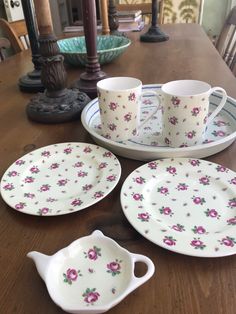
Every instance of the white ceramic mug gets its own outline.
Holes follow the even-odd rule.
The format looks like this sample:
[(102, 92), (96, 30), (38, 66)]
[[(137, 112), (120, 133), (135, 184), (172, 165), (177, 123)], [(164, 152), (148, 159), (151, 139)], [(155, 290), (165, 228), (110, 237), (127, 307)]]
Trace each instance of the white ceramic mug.
[[(220, 111), (226, 103), (227, 97), (226, 91), (220, 87), (211, 87), (208, 83), (196, 80), (179, 80), (175, 81), (172, 81), (162, 85), (161, 92), (162, 90), (162, 103), (163, 107), (162, 126), (162, 136), (166, 144), (172, 147), (180, 147), (193, 146), (202, 143), (205, 134), (206, 128)], [(222, 94), (222, 100), (216, 109), (208, 117), (209, 103), (209, 96), (216, 91), (220, 91)]]
[(100, 112), (102, 135), (107, 138), (116, 141), (123, 141), (132, 138), (137, 134), (139, 129), (156, 113), (159, 108), (157, 106), (153, 113), (152, 113), (140, 124), (140, 108), (142, 95), (153, 93), (157, 98), (160, 104), (160, 99), (155, 91), (148, 91), (142, 92), (142, 82), (138, 79), (130, 77), (112, 77), (101, 80), (97, 84), (98, 99)]

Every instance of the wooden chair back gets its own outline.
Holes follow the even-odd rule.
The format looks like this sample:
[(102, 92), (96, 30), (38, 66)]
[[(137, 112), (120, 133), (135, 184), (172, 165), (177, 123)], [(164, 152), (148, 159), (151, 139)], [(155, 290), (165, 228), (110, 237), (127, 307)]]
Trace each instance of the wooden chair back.
[(6, 38), (0, 38), (0, 62), (4, 60), (5, 60), (5, 56), (4, 51), (5, 49), (10, 48), (10, 41)]
[(3, 31), (4, 35), (8, 38), (15, 53), (17, 53), (27, 49), (30, 47), (26, 25), (24, 20), (17, 21), (13, 22), (9, 22), (4, 19), (0, 18), (0, 29)]
[(236, 6), (234, 6), (230, 12), (225, 22), (217, 42), (216, 47), (222, 57), (232, 71), (234, 70), (235, 72), (235, 65), (236, 57), (235, 59), (236, 51)]

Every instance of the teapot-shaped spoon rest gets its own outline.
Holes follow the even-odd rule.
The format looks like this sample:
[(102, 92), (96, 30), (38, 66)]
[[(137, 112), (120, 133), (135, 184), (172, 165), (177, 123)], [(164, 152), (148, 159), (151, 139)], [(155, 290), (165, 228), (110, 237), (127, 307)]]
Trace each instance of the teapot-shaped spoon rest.
[[(102, 313), (108, 310), (125, 298), (128, 294), (148, 280), (153, 274), (155, 269), (152, 261), (146, 256), (131, 253), (127, 250), (123, 248), (110, 238), (103, 235), (102, 231), (96, 230), (89, 236), (83, 237), (73, 242), (67, 247), (50, 256), (45, 255), (35, 251), (27, 253), (27, 256), (33, 259), (40, 275), (45, 282), (49, 293), (53, 301), (65, 311), (71, 313)], [(135, 262), (144, 262), (147, 266), (147, 270), (145, 275), (137, 278), (134, 274)]]

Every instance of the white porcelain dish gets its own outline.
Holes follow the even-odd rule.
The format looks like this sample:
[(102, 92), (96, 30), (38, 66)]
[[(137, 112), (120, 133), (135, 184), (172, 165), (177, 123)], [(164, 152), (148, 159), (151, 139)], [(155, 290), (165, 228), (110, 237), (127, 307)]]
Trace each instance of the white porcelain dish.
[(61, 143), (40, 148), (23, 156), (11, 165), (6, 171), (1, 180), (1, 194), (6, 203), (16, 210), (27, 214), (43, 216), (50, 216), (67, 214), (81, 210), (98, 202), (111, 192), (118, 182), (121, 174), (121, 167), (117, 158), (109, 151), (96, 145), (84, 143)]
[[(81, 120), (84, 127), (93, 138), (96, 143), (110, 150), (114, 153), (121, 156), (142, 161), (150, 161), (158, 158), (185, 157), (201, 158), (212, 155), (228, 147), (235, 140), (236, 134), (236, 100), (228, 96), (226, 105), (219, 114), (208, 127), (203, 144), (190, 147), (175, 148), (167, 147), (162, 138), (157, 136), (161, 129), (161, 115), (160, 111), (156, 114), (144, 128), (140, 130), (140, 134), (131, 140), (129, 140), (122, 142), (117, 142), (107, 139), (101, 135), (101, 124), (99, 110), (98, 99), (94, 99), (84, 108), (81, 116)], [(145, 119), (154, 109), (156, 105), (156, 97), (147, 95), (144, 99), (141, 106), (141, 119)], [(214, 93), (210, 99), (210, 112), (219, 104), (221, 98), (220, 94)], [(143, 85), (143, 91), (152, 90), (156, 91), (160, 90), (161, 86), (156, 84), (154, 85)]]
[(236, 173), (220, 165), (203, 160), (186, 158), (174, 158), (172, 159), (163, 159), (150, 162), (138, 168), (129, 175), (122, 186), (121, 193), (121, 202), (124, 213), (128, 220), (135, 229), (147, 239), (164, 248), (175, 252), (193, 256), (206, 257), (215, 257), (231, 255), (236, 253)]
[[(35, 261), (37, 269), (40, 275), (45, 282), (49, 293), (53, 301), (65, 311), (71, 313), (102, 313), (110, 309), (124, 299), (128, 294), (148, 280), (153, 275), (155, 268), (151, 260), (145, 256), (131, 253), (117, 244), (114, 240), (103, 235), (101, 231), (96, 230), (89, 236), (78, 239), (65, 248), (50, 256), (45, 255), (34, 251), (26, 255)], [(147, 270), (145, 275), (137, 278), (134, 274), (135, 262), (144, 262), (147, 266)]]

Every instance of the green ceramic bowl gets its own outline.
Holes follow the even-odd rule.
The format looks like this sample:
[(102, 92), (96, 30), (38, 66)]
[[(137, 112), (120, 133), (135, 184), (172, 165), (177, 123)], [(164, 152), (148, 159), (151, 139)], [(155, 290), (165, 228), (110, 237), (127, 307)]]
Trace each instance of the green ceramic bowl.
[[(99, 61), (101, 65), (110, 62), (121, 54), (129, 46), (131, 42), (128, 38), (121, 36), (115, 36), (112, 35), (108, 36), (97, 36), (97, 50)], [(66, 62), (74, 66), (86, 66), (87, 57), (85, 41), (85, 36), (80, 37), (76, 37), (59, 40), (57, 42), (61, 53), (64, 57)]]

